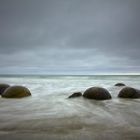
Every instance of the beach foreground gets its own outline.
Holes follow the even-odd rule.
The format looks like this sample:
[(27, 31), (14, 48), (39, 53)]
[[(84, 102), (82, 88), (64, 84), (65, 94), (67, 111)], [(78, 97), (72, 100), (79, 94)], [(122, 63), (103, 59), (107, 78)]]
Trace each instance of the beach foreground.
[[(41, 140), (67, 140), (65, 139), (72, 140), (94, 140), (100, 140), (104, 139), (115, 140), (120, 140), (124, 139), (131, 140), (135, 140), (140, 139), (140, 133), (139, 135), (140, 125), (140, 99), (121, 99), (117, 97), (118, 94), (122, 87), (115, 87), (114, 84), (121, 81), (127, 85), (140, 89), (140, 76), (40, 76), (2, 76), (0, 78), (0, 82), (7, 83), (11, 85), (23, 85), (27, 87), (31, 90), (32, 96), (27, 98), (19, 99), (10, 99), (0, 98), (0, 139), (9, 140), (22, 140), (24, 139), (29, 140), (33, 139), (36, 140), (40, 139)], [(80, 97), (72, 99), (68, 99), (67, 97), (76, 91), (84, 92), (88, 88), (94, 86), (100, 86), (108, 89), (112, 95), (112, 99), (110, 100), (99, 101), (86, 99)]]

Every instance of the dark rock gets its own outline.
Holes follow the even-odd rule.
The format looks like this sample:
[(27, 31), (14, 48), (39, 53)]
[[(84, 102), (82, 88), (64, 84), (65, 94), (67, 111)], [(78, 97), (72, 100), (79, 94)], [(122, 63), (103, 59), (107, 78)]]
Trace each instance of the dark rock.
[(76, 92), (74, 93), (67, 98), (73, 98), (82, 96), (82, 93), (80, 92)]
[(0, 85), (0, 96), (9, 86), (10, 88), (10, 85), (2, 83)]
[(29, 90), (25, 87), (21, 86), (12, 86), (8, 88), (2, 93), (2, 97), (7, 98), (20, 98), (24, 97), (31, 96), (31, 94)]
[(109, 92), (107, 92), (109, 91), (104, 88), (98, 87), (92, 87), (88, 89), (84, 92), (83, 96), (86, 97), (84, 98), (99, 100), (104, 100), (111, 99), (111, 96)]
[(123, 98), (140, 98), (140, 90), (130, 87), (126, 87), (124, 88), (119, 92), (118, 97)]
[(125, 84), (121, 83), (116, 83), (115, 86), (127, 86)]

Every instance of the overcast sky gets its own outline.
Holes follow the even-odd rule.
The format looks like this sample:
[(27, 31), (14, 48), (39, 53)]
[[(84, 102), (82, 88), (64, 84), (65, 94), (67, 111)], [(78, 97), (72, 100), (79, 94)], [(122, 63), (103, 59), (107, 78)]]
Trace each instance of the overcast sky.
[(101, 74), (108, 73), (106, 74), (115, 73), (140, 73), (140, 4), (140, 0), (0, 0), (0, 73), (3, 74), (72, 74)]

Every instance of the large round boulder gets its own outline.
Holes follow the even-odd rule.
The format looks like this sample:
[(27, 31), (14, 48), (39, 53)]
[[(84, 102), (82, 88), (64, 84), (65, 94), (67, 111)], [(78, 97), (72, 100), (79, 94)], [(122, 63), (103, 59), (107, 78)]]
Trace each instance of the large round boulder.
[(130, 87), (126, 87), (124, 88), (119, 92), (118, 97), (123, 98), (133, 98), (131, 99), (136, 98), (140, 98), (140, 90)]
[(84, 92), (83, 97), (90, 99), (101, 100), (106, 100), (111, 99), (111, 95), (107, 89), (99, 87), (92, 87), (90, 88), (89, 88)]
[(80, 92), (76, 92), (74, 93), (67, 98), (73, 98), (82, 96), (82, 93)]
[(115, 86), (127, 86), (123, 83), (116, 83)]
[(2, 83), (0, 85), (0, 96), (9, 86), (10, 88), (10, 85)]
[(27, 87), (21, 86), (12, 86), (8, 88), (2, 93), (2, 97), (7, 98), (20, 98), (24, 97), (31, 96), (31, 94), (29, 90), (30, 89), (25, 88)]

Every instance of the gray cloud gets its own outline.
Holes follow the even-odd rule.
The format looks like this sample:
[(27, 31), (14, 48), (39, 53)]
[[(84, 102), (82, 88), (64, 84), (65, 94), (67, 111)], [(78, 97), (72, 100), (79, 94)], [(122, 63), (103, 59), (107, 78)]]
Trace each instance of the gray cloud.
[(139, 17), (140, 9), (140, 1), (138, 0), (98, 0), (46, 0), (1, 0), (0, 4), (0, 64), (1, 68), (0, 73), (44, 73), (54, 71), (54, 73), (63, 73), (67, 72), (71, 73), (78, 72), (83, 74), (87, 72), (96, 73), (107, 73), (114, 72), (118, 73), (125, 72), (140, 72), (139, 62), (140, 58), (139, 54), (140, 50), (140, 15)]

